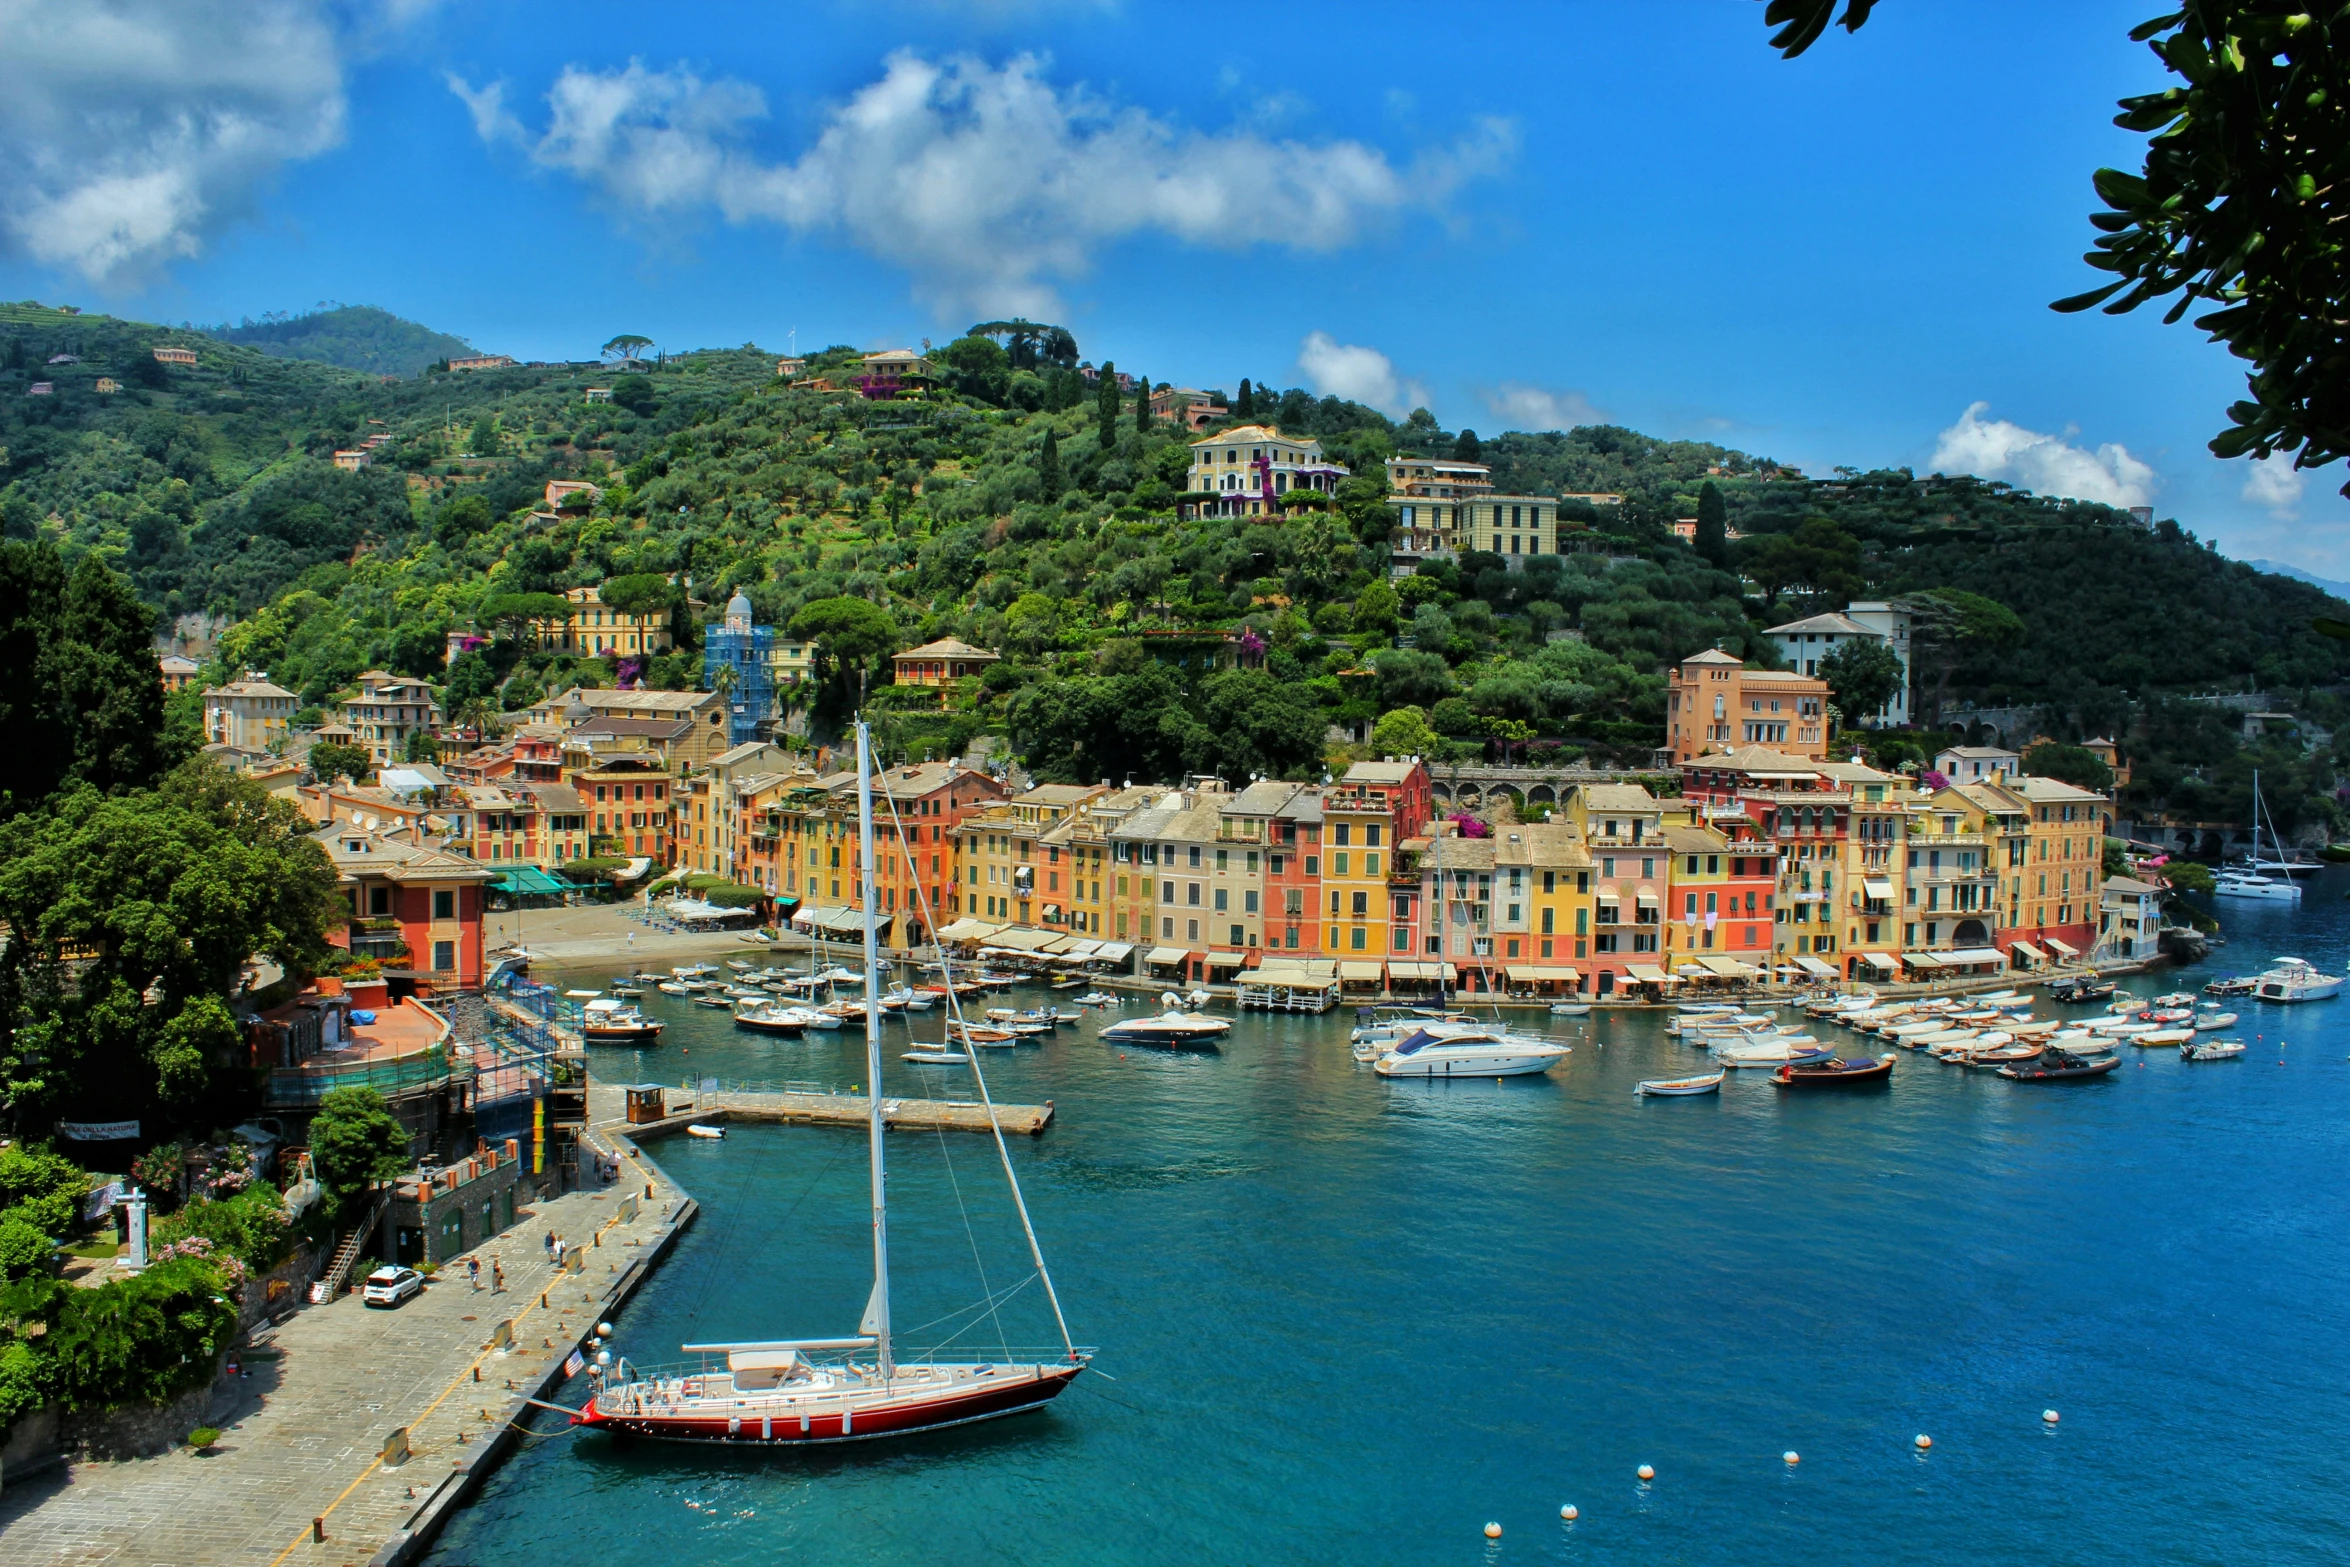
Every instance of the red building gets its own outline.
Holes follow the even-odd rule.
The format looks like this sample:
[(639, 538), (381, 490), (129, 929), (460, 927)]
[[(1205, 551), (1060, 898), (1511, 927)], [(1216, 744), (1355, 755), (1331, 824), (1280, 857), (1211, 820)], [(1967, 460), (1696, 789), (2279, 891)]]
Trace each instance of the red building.
[(432, 991), (479, 989), (484, 975), (482, 920), (484, 886), (500, 872), (469, 859), (372, 833), (347, 822), (335, 822), (315, 835), (334, 864), (351, 913), (346, 928), (328, 933), (330, 943), (382, 961), (387, 978)]

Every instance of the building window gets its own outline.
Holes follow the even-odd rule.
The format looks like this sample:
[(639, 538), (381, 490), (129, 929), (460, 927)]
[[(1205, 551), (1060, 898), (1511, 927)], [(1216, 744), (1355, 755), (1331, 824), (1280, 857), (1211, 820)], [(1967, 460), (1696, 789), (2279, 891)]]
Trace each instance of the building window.
[(435, 890), (432, 896), (433, 919), (437, 920), (453, 920), (456, 916), (455, 906), (456, 894), (452, 890)]
[(456, 943), (452, 941), (436, 941), (433, 945), (433, 967), (435, 971), (442, 972), (453, 971), (456, 967)]

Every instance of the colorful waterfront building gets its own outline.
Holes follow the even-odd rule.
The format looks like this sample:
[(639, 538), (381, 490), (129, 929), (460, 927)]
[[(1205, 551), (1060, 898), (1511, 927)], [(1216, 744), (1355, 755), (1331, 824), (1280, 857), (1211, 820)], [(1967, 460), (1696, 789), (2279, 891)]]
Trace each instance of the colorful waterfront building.
[(2098, 939), (2104, 838), (2111, 822), (2111, 801), (2104, 795), (2050, 778), (2023, 776), (2003, 786), (2022, 799), (2029, 813), (2027, 859), (2010, 903), (2009, 918), (1995, 939), (2012, 956), (2020, 952), (2026, 963), (2075, 961), (2094, 949)]
[(1594, 866), (1588, 988), (1595, 995), (1612, 994), (1628, 982), (1661, 985), (1667, 981), (1662, 966), (1662, 900), (1669, 886), (1669, 849), (1662, 839), (1664, 804), (1639, 785), (1569, 785), (1556, 815), (1575, 827)]
[(1666, 703), (1666, 740), (1676, 767), (1711, 752), (1746, 747), (1763, 747), (1812, 760), (1826, 758), (1831, 741), (1827, 711), (1832, 692), (1825, 682), (1811, 675), (1747, 668), (1739, 657), (1711, 648), (1683, 660), (1669, 675)]
[(1569, 823), (1507, 823), (1494, 827), (1494, 882), (1492, 923), (1504, 977), (1511, 991), (1569, 995), (1583, 989), (1584, 967), (1573, 961), (1588, 938), (1573, 935), (1578, 927), (1588, 932), (1592, 862), (1577, 830)]
[(1397, 846), (1420, 833), (1432, 813), (1432, 794), (1426, 765), (1415, 760), (1354, 763), (1340, 781), (1323, 791), (1321, 877), (1324, 953), (1340, 956), (1381, 956), (1393, 950), (1393, 915), (1388, 878)]
[(1262, 847), (1264, 858), (1260, 883), (1263, 950), (1268, 953), (1321, 952), (1320, 874), (1322, 815), (1322, 791), (1318, 786), (1259, 779), (1232, 797), (1222, 810), (1229, 838)]

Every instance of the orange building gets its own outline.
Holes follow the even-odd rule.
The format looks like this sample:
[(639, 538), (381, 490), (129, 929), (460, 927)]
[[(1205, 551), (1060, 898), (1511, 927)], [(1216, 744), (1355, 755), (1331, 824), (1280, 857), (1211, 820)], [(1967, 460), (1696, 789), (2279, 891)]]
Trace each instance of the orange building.
[(1827, 709), (1831, 693), (1827, 683), (1812, 676), (1750, 668), (1731, 655), (1712, 648), (1686, 658), (1670, 675), (1667, 699), (1667, 743), (1676, 766), (1708, 753), (1755, 745), (1814, 761), (1826, 759), (1831, 739)]

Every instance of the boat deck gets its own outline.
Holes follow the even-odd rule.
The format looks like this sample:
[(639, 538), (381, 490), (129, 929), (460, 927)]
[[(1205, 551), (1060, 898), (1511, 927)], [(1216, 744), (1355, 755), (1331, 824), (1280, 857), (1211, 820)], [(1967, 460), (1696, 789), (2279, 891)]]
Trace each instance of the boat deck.
[[(669, 1102), (664, 1119), (624, 1128), (628, 1135), (639, 1142), (681, 1132), (690, 1124), (751, 1123), (798, 1123), (864, 1127), (869, 1116), (869, 1101), (863, 1095), (808, 1091), (684, 1090), (688, 1097)], [(907, 1130), (958, 1130), (983, 1133), (990, 1131), (987, 1107), (976, 1101), (941, 1101), (906, 1098), (884, 1098), (883, 1114), (886, 1127)], [(1049, 1100), (1040, 1106), (997, 1102), (996, 1118), (1006, 1133), (1038, 1136), (1054, 1121), (1055, 1107)]]

